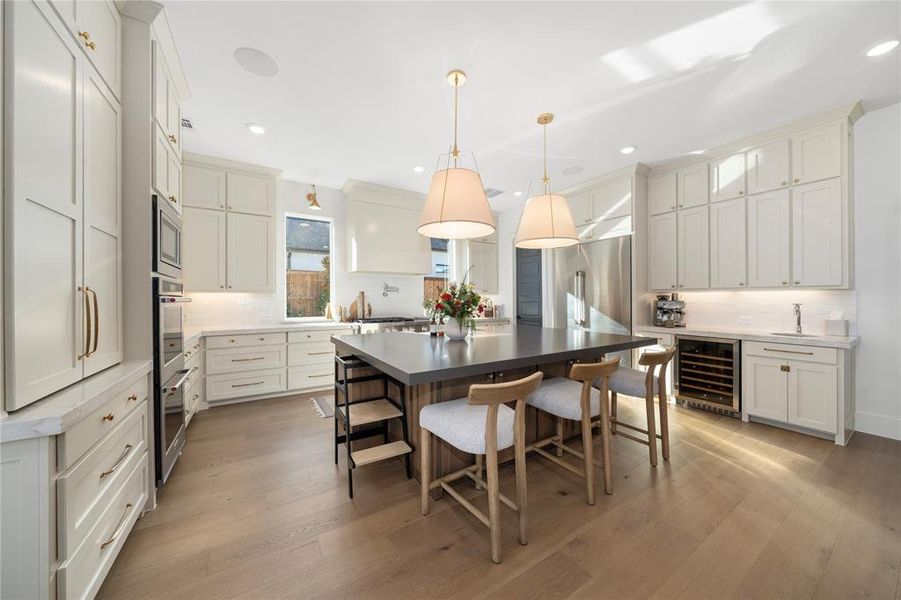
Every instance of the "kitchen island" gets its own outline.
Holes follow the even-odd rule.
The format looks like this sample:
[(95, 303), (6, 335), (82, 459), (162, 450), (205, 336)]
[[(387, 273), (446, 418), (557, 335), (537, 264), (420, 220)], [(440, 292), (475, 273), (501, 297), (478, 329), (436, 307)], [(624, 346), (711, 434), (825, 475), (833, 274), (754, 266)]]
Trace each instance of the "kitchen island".
[[(410, 441), (419, 440), (418, 414), (421, 408), (428, 404), (466, 397), (470, 385), (480, 383), (497, 383), (519, 379), (539, 370), (545, 373), (545, 378), (564, 376), (575, 361), (594, 362), (608, 354), (653, 345), (654, 339), (593, 332), (523, 326), (510, 326), (491, 332), (479, 332), (462, 341), (453, 341), (443, 337), (433, 337), (426, 333), (394, 332), (363, 335), (332, 336), (338, 357), (354, 356), (368, 363), (374, 369), (389, 376), (392, 384), (388, 386), (389, 397), (405, 405)], [(473, 457), (442, 442), (433, 436), (432, 459), (432, 480), (473, 463)], [(527, 416), (527, 442), (553, 434), (555, 422), (530, 407)], [(362, 383), (352, 395), (352, 399), (376, 395), (382, 392), (382, 385)], [(415, 448), (412, 463), (414, 474), (418, 477), (418, 455)], [(389, 434), (396, 439), (402, 438), (402, 429), (398, 427)], [(502, 460), (512, 457), (512, 449), (500, 454)], [(576, 434), (576, 427), (569, 424), (565, 434)]]

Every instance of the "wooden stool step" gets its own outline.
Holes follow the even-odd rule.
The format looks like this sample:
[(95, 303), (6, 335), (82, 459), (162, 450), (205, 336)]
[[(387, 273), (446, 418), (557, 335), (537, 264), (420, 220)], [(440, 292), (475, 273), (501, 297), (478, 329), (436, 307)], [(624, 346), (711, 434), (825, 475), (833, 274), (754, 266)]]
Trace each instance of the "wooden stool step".
[(346, 423), (347, 410), (350, 410), (350, 419), (351, 423), (354, 427), (401, 417), (404, 415), (393, 403), (386, 399), (377, 399), (370, 401), (362, 402), (355, 404), (351, 404), (349, 407), (341, 406), (339, 410)]
[(363, 466), (369, 464), (408, 454), (413, 450), (405, 441), (400, 440), (352, 452), (351, 458), (355, 467)]

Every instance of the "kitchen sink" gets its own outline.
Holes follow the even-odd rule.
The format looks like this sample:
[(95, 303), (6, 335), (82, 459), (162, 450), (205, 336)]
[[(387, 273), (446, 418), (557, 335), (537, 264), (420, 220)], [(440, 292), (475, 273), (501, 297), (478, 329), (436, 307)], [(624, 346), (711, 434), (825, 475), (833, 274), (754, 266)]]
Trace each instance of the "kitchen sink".
[(804, 338), (809, 338), (818, 337), (818, 336), (810, 334), (797, 333), (787, 332), (772, 332), (771, 335), (787, 337)]

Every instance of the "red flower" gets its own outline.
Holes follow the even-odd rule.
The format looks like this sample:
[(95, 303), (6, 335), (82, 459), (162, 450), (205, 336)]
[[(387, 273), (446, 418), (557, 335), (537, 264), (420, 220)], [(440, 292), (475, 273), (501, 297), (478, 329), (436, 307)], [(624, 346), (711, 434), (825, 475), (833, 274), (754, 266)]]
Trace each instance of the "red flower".
[(437, 310), (444, 310), (444, 306), (439, 302), (440, 303), (436, 303), (435, 308)]
[(446, 302), (451, 300), (452, 298), (451, 294), (447, 293), (449, 292), (445, 292), (441, 294), (440, 298)]
[(483, 313), (485, 308), (484, 305), (480, 304), (478, 306), (478, 311), (479, 313)]

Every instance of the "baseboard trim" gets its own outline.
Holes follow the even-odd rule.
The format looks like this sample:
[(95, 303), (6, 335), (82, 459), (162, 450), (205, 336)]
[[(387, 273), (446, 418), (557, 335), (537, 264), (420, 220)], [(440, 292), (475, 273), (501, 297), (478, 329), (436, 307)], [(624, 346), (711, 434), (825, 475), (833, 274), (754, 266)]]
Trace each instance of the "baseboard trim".
[(881, 414), (862, 411), (857, 411), (855, 415), (855, 430), (861, 432), (897, 440), (901, 440), (901, 418)]

